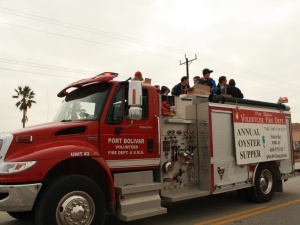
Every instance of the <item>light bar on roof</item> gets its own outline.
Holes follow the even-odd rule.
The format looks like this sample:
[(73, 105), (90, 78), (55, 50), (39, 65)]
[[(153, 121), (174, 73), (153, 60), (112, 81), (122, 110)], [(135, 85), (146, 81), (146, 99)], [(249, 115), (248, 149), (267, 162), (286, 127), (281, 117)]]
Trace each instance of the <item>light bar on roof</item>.
[(288, 98), (286, 97), (281, 97), (278, 99), (278, 103), (288, 103)]

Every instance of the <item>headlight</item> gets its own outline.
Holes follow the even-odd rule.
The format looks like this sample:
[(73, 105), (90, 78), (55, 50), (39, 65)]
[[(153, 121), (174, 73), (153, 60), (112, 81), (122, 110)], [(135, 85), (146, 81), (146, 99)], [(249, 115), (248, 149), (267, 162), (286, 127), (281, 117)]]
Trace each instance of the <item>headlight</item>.
[(12, 174), (20, 172), (25, 170), (31, 167), (36, 164), (36, 161), (31, 161), (27, 162), (3, 162), (0, 166), (0, 174)]

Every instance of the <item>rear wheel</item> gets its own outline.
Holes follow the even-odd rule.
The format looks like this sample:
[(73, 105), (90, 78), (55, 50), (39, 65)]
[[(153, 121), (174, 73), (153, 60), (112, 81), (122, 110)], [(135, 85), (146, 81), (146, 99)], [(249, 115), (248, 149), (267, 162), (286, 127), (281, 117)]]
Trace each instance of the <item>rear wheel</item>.
[(272, 166), (269, 164), (260, 164), (257, 169), (255, 176), (255, 182), (253, 187), (249, 190), (249, 194), (252, 200), (260, 203), (267, 202), (271, 200), (274, 194), (275, 189), (276, 181), (274, 174), (274, 170)]
[(73, 225), (77, 224), (86, 225), (101, 225), (104, 223), (106, 212), (106, 203), (105, 198), (101, 189), (92, 179), (79, 175), (67, 175), (57, 179), (44, 190), (39, 198), (36, 210), (36, 225), (51, 225), (55, 224), (60, 225)]
[(27, 211), (23, 212), (7, 212), (10, 216), (18, 220), (29, 220), (34, 219), (35, 216), (34, 211)]

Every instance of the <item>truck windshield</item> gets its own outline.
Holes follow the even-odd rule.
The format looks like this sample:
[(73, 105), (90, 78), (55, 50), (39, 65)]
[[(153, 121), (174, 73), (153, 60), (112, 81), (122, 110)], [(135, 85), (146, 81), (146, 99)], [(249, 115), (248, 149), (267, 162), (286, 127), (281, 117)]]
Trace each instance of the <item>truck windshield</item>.
[(94, 84), (81, 88), (75, 90), (71, 92), (67, 95), (55, 117), (53, 122), (64, 122), (84, 120), (97, 120), (100, 118), (102, 111), (107, 99), (107, 97), (112, 85), (107, 83), (102, 84)]

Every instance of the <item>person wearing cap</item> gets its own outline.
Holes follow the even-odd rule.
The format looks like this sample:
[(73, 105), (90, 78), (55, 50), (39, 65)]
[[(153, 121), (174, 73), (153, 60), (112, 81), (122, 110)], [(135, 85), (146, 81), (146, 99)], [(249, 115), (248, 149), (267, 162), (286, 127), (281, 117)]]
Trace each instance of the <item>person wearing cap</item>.
[(209, 86), (211, 87), (211, 91), (212, 93), (216, 93), (217, 91), (217, 89), (215, 81), (211, 78), (210, 77), (210, 73), (214, 72), (212, 71), (214, 70), (210, 70), (206, 68), (202, 71), (203, 77), (201, 77), (201, 78), (197, 80), (197, 83), (204, 85)]
[(181, 79), (181, 83), (179, 83), (172, 88), (171, 94), (175, 96), (180, 96), (182, 94), (187, 94), (187, 89), (190, 88), (189, 84), (189, 80), (187, 76), (183, 76)]
[(229, 82), (228, 90), (228, 94), (231, 94), (232, 97), (240, 98), (244, 98), (244, 96), (240, 89), (234, 86), (236, 85), (236, 84), (234, 79), (230, 79)]

